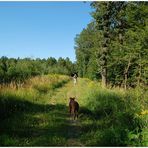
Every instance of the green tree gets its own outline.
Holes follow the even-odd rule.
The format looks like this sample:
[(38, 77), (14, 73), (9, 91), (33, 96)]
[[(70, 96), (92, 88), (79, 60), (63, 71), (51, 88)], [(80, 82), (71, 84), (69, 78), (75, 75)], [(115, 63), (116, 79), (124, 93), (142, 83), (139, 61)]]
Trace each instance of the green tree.
[(108, 82), (107, 78), (108, 64), (108, 58), (110, 51), (111, 53), (110, 44), (111, 40), (114, 38), (113, 34), (117, 24), (116, 19), (115, 19), (118, 13), (120, 12), (124, 5), (124, 2), (92, 2), (91, 5), (95, 10), (92, 14), (92, 18), (93, 16), (95, 23), (96, 21), (96, 27), (97, 29), (103, 37), (102, 38), (101, 45), (101, 49), (98, 50), (100, 51), (98, 57), (99, 62), (98, 63), (101, 68), (102, 86), (107, 86), (107, 80)]
[(95, 23), (93, 22), (89, 24), (88, 24), (87, 28), (82, 30), (82, 32), (78, 35), (76, 36), (75, 41), (75, 48), (77, 63), (76, 61), (77, 67), (77, 68), (79, 76), (84, 77), (88, 77), (92, 79), (94, 79), (98, 78), (98, 68), (96, 67), (97, 63), (96, 57), (97, 55), (97, 49), (99, 45), (100, 36), (95, 28)]

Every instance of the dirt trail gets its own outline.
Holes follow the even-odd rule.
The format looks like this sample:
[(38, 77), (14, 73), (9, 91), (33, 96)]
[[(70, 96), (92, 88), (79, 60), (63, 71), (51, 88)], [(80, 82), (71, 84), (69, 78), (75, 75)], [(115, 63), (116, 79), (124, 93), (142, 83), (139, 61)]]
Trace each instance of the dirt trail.
[(75, 120), (75, 121), (71, 119), (69, 119), (69, 122), (70, 126), (68, 130), (68, 132), (69, 138), (67, 142), (67, 146), (85, 146), (80, 142), (79, 137), (79, 136), (81, 132), (81, 128), (80, 125), (81, 127), (80, 123), (81, 124), (79, 120)]
[(81, 133), (81, 123), (79, 119), (75, 120), (74, 120), (69, 117), (68, 108), (69, 98), (70, 96), (74, 96), (78, 95), (76, 93), (77, 86), (74, 86), (72, 81), (70, 81), (61, 88), (57, 89), (56, 93), (52, 97), (50, 100), (50, 103), (54, 105), (59, 104), (61, 104), (66, 105), (66, 109), (63, 110), (63, 115), (65, 115), (65, 123), (66, 121), (68, 125), (67, 128), (67, 137), (68, 135), (67, 143), (64, 145), (69, 146), (85, 146), (80, 142), (79, 138)]

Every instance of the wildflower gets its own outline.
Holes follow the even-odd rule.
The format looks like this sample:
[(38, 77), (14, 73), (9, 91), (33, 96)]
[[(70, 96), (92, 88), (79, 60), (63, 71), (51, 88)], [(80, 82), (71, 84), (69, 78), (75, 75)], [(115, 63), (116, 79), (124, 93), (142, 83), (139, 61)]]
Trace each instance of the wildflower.
[(143, 111), (139, 114), (144, 115), (148, 114), (148, 110), (145, 110)]

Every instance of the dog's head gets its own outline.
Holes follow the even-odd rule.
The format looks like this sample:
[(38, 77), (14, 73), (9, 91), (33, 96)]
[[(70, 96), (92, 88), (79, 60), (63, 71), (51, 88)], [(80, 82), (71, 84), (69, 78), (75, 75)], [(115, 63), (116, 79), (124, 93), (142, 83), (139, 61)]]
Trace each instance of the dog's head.
[(70, 99), (69, 97), (70, 101), (74, 101), (75, 99), (75, 97), (70, 97)]

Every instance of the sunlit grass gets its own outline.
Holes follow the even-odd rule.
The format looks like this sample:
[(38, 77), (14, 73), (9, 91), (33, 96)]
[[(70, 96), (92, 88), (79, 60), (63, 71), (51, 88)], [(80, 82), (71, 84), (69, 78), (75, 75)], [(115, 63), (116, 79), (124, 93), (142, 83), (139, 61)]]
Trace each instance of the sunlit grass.
[[(79, 84), (75, 90), (77, 95), (78, 100), (83, 108), (81, 111), (82, 123), (83, 130), (85, 131), (80, 138), (85, 145), (92, 146), (97, 146), (95, 145), (104, 146), (120, 146), (133, 145), (138, 146), (146, 144), (145, 139), (146, 135), (144, 131), (147, 127), (147, 121), (148, 121), (146, 101), (148, 97), (147, 91), (144, 91), (140, 89), (131, 89), (126, 91), (120, 88), (116, 88), (110, 89), (101, 88), (100, 84), (87, 80), (83, 79)], [(142, 118), (136, 115), (141, 115), (146, 117)], [(92, 137), (91, 139), (88, 137)]]
[[(78, 146), (82, 144), (85, 146), (148, 146), (147, 135), (147, 124), (148, 119), (147, 108), (147, 91), (139, 89), (131, 89), (126, 91), (120, 88), (105, 89), (101, 87), (100, 83), (94, 82), (88, 79), (83, 78), (78, 78), (78, 83), (74, 87), (72, 80), (70, 81), (69, 77), (58, 75), (45, 75), (47, 76), (35, 77), (26, 81), (25, 85), (21, 88), (15, 89), (7, 87), (0, 89), (0, 116), (1, 120), (0, 127), (1, 131), (0, 140), (0, 146), (68, 146), (72, 145)], [(78, 123), (72, 124), (69, 119), (68, 108), (69, 97), (76, 97), (76, 99), (80, 105), (80, 110)], [(69, 143), (71, 137), (75, 137), (75, 143)]]
[(0, 89), (0, 112), (1, 110), (0, 118), (2, 119), (0, 125), (1, 132), (0, 139), (0, 146), (31, 146), (35, 145), (39, 146), (58, 145), (64, 145), (65, 140), (62, 136), (64, 128), (61, 128), (61, 124), (67, 119), (63, 119), (64, 117), (58, 118), (61, 111), (65, 107), (58, 105), (54, 106), (50, 104), (51, 96), (57, 91), (55, 90), (59, 88), (69, 81), (69, 77), (60, 75), (48, 75), (40, 77), (36, 77), (26, 81), (24, 86), (17, 89), (8, 87), (4, 87)]

